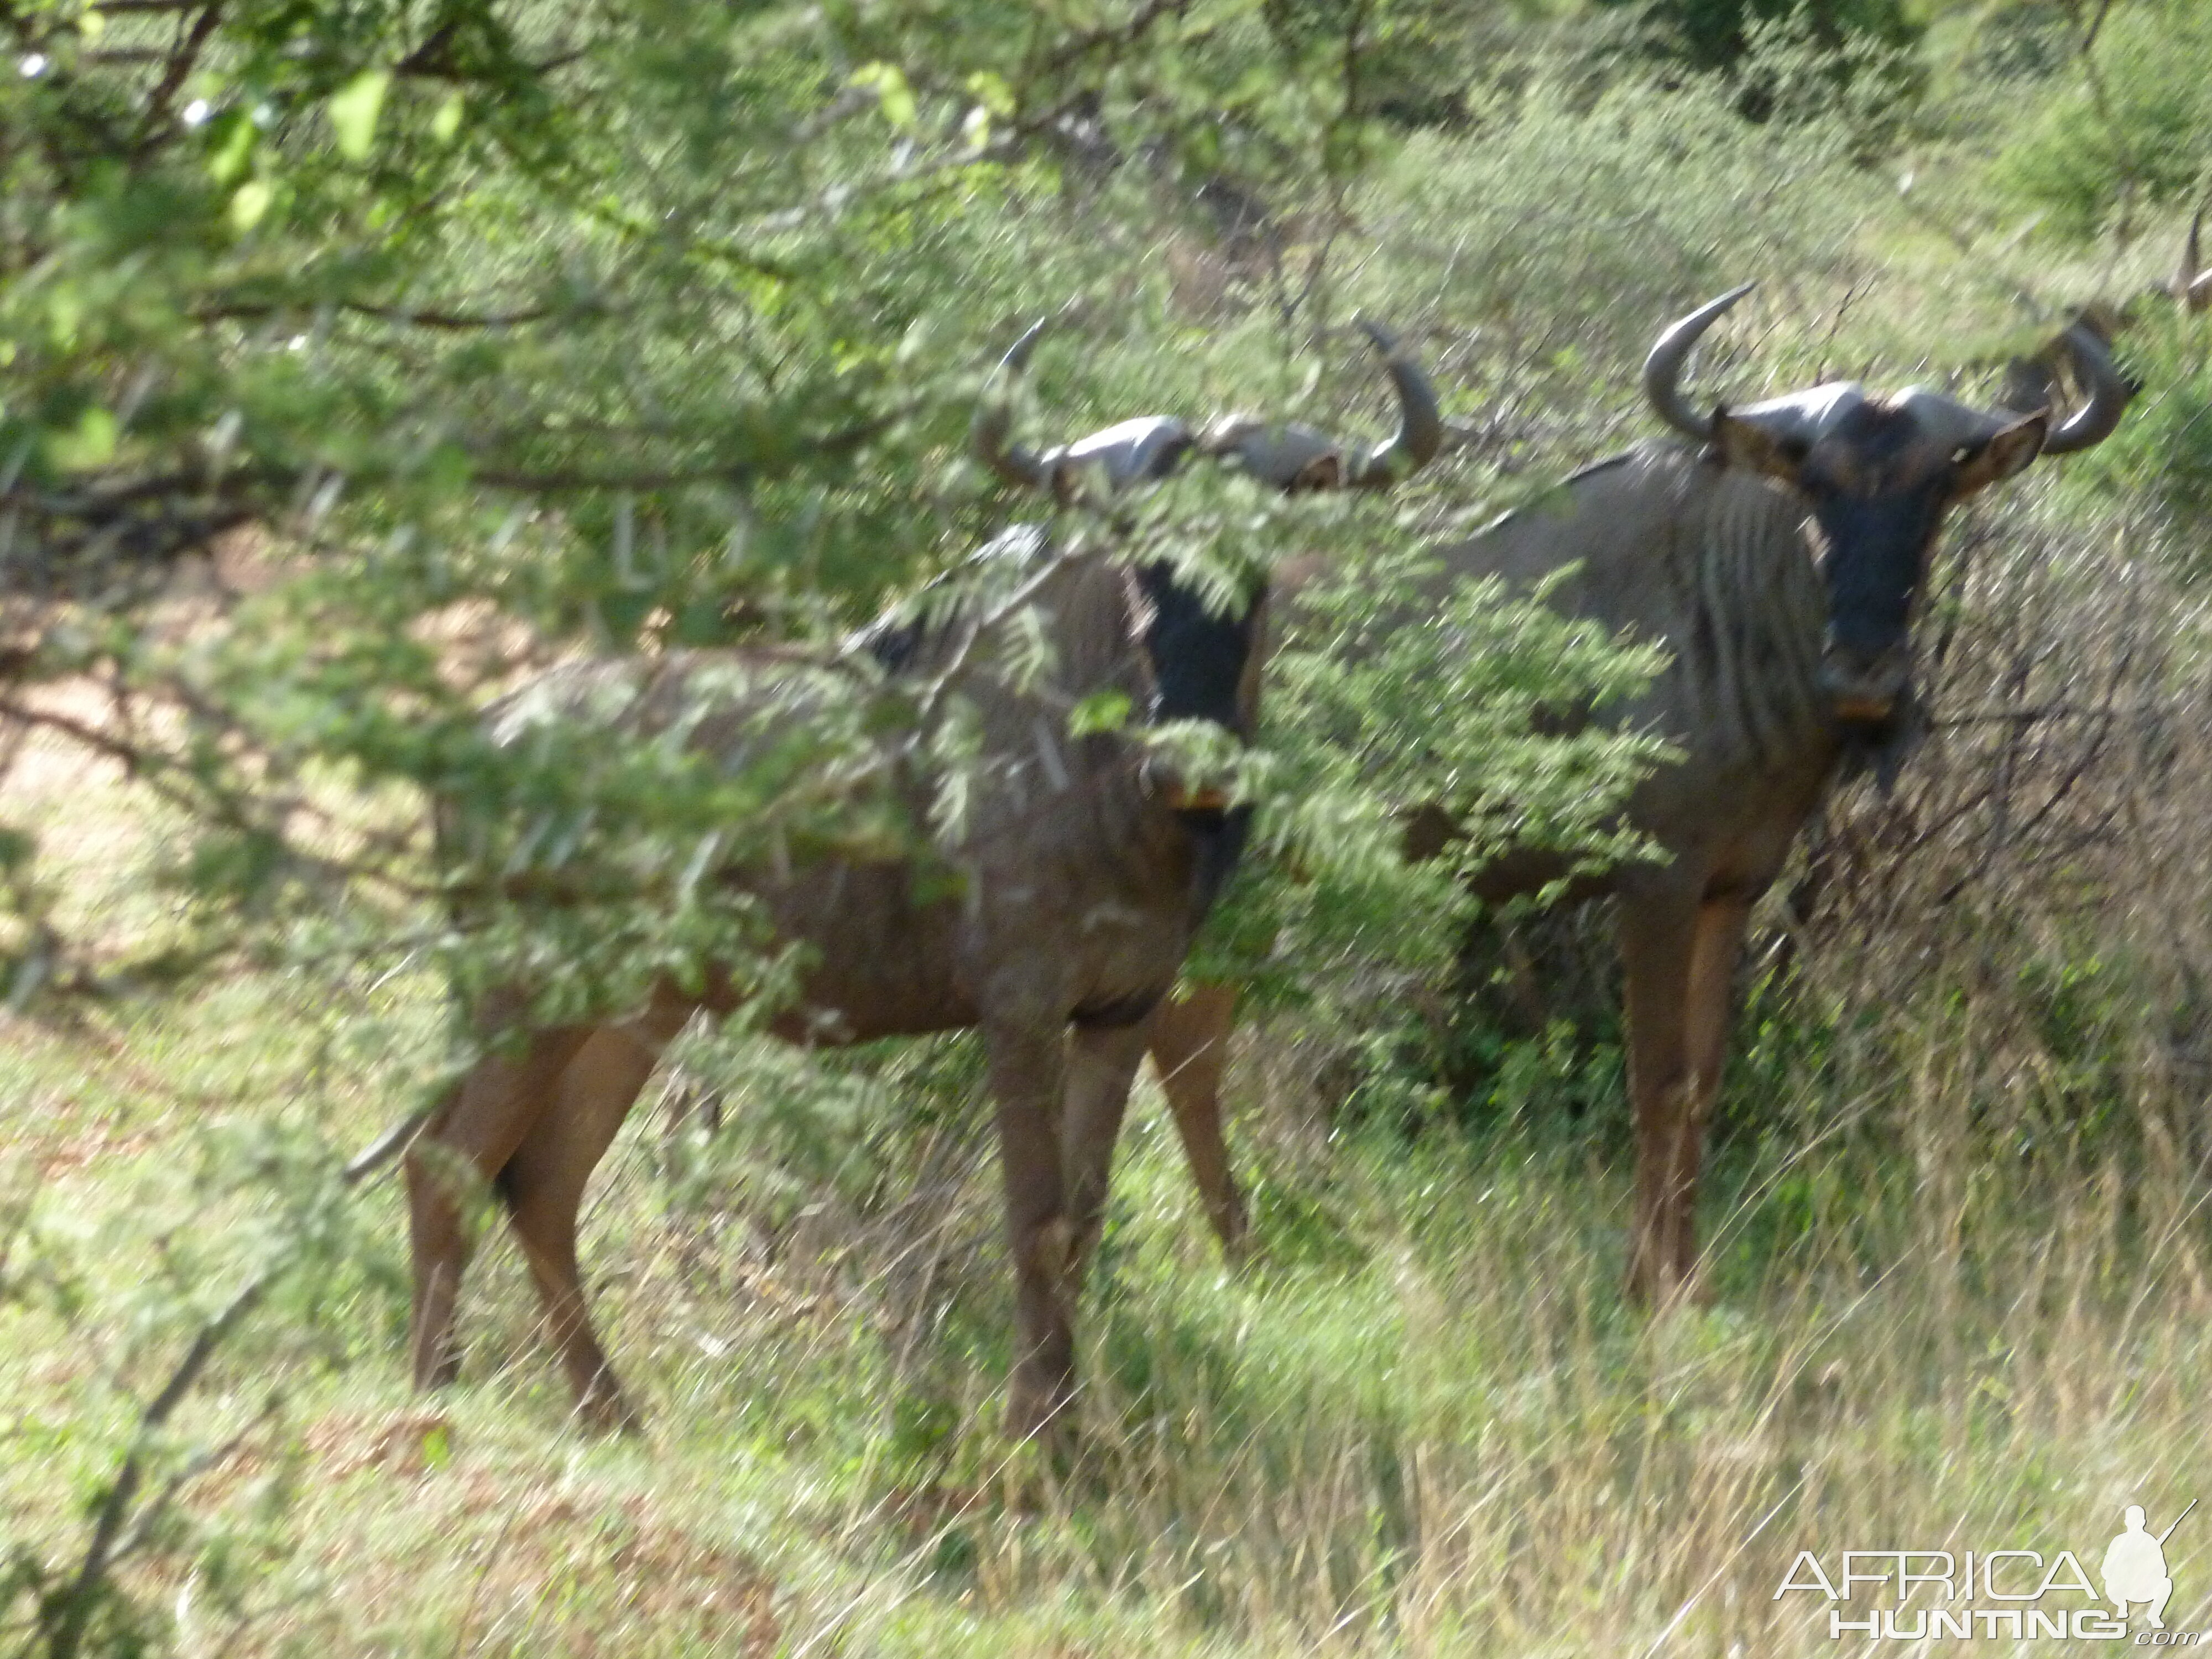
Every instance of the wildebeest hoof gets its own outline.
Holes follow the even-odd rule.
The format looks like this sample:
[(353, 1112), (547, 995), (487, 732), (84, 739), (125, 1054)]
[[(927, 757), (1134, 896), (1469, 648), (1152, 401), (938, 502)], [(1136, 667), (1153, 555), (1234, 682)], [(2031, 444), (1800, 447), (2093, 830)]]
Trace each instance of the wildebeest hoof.
[(1633, 1271), (1627, 1285), (1627, 1299), (1638, 1310), (1656, 1320), (1681, 1310), (1710, 1309), (1715, 1297), (1709, 1279), (1702, 1271), (1694, 1270), (1686, 1274), (1649, 1274)]
[(1005, 1430), (1009, 1440), (1040, 1442), (1055, 1447), (1072, 1444), (1075, 1433), (1072, 1377), (1041, 1378), (1018, 1370), (1010, 1385)]
[(450, 1388), (459, 1382), (460, 1364), (458, 1353), (446, 1353), (431, 1361), (418, 1363), (415, 1368), (414, 1388), (417, 1393), (436, 1392)]
[(642, 1438), (644, 1432), (644, 1421), (617, 1387), (595, 1388), (582, 1397), (574, 1408), (574, 1419), (578, 1427), (592, 1435)]
[(1234, 1269), (1242, 1269), (1252, 1263), (1255, 1252), (1248, 1212), (1242, 1201), (1236, 1201), (1226, 1210), (1211, 1217), (1226, 1263)]

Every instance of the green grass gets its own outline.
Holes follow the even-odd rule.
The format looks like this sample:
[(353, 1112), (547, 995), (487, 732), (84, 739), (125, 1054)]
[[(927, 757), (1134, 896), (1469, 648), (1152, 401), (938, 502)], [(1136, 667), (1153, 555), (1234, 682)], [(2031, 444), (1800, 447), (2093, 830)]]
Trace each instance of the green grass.
[[(1450, 1135), (1317, 1141), (1247, 1064), (1243, 1150), (1259, 1166), (1260, 1261), (1241, 1275), (1219, 1266), (1161, 1113), (1140, 1102), (1085, 1314), (1081, 1449), (1063, 1462), (1003, 1443), (994, 1426), (1009, 1318), (988, 1164), (973, 1140), (931, 1200), (817, 1208), (769, 1228), (740, 1194), (676, 1205), (656, 1115), (637, 1112), (590, 1204), (586, 1254), (606, 1337), (652, 1424), (644, 1443), (595, 1443), (574, 1433), (512, 1249), (483, 1252), (465, 1304), (466, 1382), (434, 1401), (404, 1389), (403, 1215), (390, 1182), (288, 1224), (321, 1159), (368, 1140), (398, 1106), (402, 1065), (329, 1066), (326, 988), (242, 979), (185, 1007), (70, 1036), (12, 1026), (3, 1066), (8, 1191), (33, 1195), (0, 1320), (0, 1527), (9, 1544), (60, 1561), (142, 1399), (206, 1307), (271, 1236), (322, 1241), (221, 1358), (177, 1424), (179, 1446), (213, 1455), (178, 1491), (178, 1521), (125, 1562), (122, 1585), (182, 1651), (1040, 1654), (1832, 1652), (1812, 1598), (1771, 1599), (1798, 1548), (2067, 1547), (2092, 1563), (2130, 1500), (2166, 1516), (2212, 1481), (2196, 1384), (2209, 1356), (2203, 1182), (2176, 1158), (1995, 1159), (1958, 1087), (1975, 1057), (1929, 1032), (1915, 1134), (1900, 1145), (1848, 1133), (1735, 1145), (1712, 1197), (1714, 1305), (1648, 1322), (1618, 1296), (1626, 1192), (1617, 1156), (1538, 1127), (1474, 1143)], [(2179, 1630), (2212, 1607), (2186, 1529), (2170, 1546)], [(435, 1002), (421, 984), (380, 993), (392, 1026), (430, 1029)]]

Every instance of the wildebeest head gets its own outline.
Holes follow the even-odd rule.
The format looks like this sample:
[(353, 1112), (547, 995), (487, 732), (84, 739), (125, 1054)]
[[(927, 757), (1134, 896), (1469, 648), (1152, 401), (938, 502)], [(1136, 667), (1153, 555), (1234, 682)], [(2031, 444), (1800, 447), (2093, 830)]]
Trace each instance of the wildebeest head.
[(1881, 725), (1905, 694), (1911, 666), (1908, 630), (1913, 600), (1943, 514), (1955, 503), (2026, 467), (2037, 458), (2085, 450), (2112, 432), (2130, 393), (2100, 341), (2079, 323), (2061, 336), (2087, 397), (2083, 407), (2054, 428), (2049, 409), (2001, 417), (1923, 387), (1886, 397), (1850, 382), (1831, 383), (1741, 408), (1718, 407), (1705, 416), (1693, 410), (1678, 390), (1683, 362), (1706, 328), (1750, 289), (1747, 283), (1692, 313), (1664, 331), (1646, 361), (1644, 385), (1655, 409), (1672, 427), (1706, 444), (1718, 460), (1778, 479), (1802, 494), (1820, 532), (1829, 617), (1820, 678), (1837, 719), (1849, 725)]
[[(1009, 350), (970, 429), (976, 455), (1004, 480), (1066, 500), (1097, 480), (1110, 493), (1170, 477), (1193, 454), (1214, 458), (1286, 493), (1388, 486), (1416, 472), (1439, 450), (1443, 428), (1435, 394), (1425, 374), (1386, 327), (1363, 320), (1397, 394), (1401, 416), (1398, 432), (1382, 444), (1348, 444), (1307, 426), (1235, 416), (1198, 430), (1176, 416), (1149, 416), (1126, 421), (1060, 447), (1038, 453), (1011, 441), (1011, 390), (1047, 324), (1033, 325)], [(1224, 610), (1169, 562), (1158, 560), (1130, 573), (1153, 692), (1146, 715), (1151, 722), (1206, 720), (1248, 738), (1259, 594)], [(1217, 811), (1223, 803), (1214, 792), (1194, 789), (1177, 801), (1182, 811)]]

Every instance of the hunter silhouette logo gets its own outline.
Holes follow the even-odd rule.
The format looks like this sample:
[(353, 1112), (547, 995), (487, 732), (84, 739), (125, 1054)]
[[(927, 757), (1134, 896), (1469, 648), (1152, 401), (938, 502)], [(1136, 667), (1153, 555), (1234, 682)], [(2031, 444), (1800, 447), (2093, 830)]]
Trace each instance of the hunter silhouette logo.
[[(2156, 1648), (2212, 1646), (2203, 1632), (2168, 1632), (2163, 1616), (2175, 1589), (2165, 1557), (2165, 1544), (2197, 1504), (2193, 1498), (2161, 1532), (2152, 1533), (2142, 1505), (2129, 1505), (2100, 1561), (2097, 1583), (2075, 1552), (2010, 1548), (1959, 1553), (1937, 1549), (1849, 1550), (1826, 1562), (1814, 1550), (1800, 1550), (1771, 1599), (1808, 1592), (1826, 1600), (1830, 1636), (1924, 1644), (1942, 1638), (2019, 1642), (2045, 1639), (2116, 1642)], [(2134, 1631), (2131, 1619), (2140, 1612), (2146, 1628)]]
[(2112, 1539), (2104, 1556), (2101, 1574), (2106, 1594), (2123, 1621), (2129, 1620), (2131, 1602), (2148, 1605), (2148, 1621), (2152, 1630), (2164, 1630), (2163, 1612), (2173, 1589), (2162, 1554), (2164, 1542), (2197, 1504), (2194, 1498), (2166, 1531), (2154, 1536), (2147, 1532), (2145, 1511), (2139, 1504), (2127, 1507), (2123, 1516), (2125, 1530)]

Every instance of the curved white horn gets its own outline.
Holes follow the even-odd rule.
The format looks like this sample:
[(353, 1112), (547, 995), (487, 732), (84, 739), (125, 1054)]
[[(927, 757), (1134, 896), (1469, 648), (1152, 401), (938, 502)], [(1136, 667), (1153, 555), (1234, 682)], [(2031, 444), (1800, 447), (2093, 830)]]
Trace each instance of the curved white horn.
[(2060, 337), (2072, 355), (2088, 402), (2050, 434), (2040, 449), (2043, 455), (2065, 454), (2087, 449), (2107, 438), (2115, 428), (2132, 392), (2101, 341), (2083, 323), (2071, 324)]
[(1024, 488), (1050, 489), (1054, 469), (1033, 451), (1011, 441), (1013, 391), (1037, 342), (1051, 319), (1044, 318), (1030, 326), (1006, 353), (986, 388), (984, 397), (971, 422), (970, 445), (978, 458), (1005, 482)]
[(1686, 435), (1701, 441), (1711, 436), (1711, 416), (1698, 414), (1680, 396), (1680, 381), (1685, 361), (1709, 326), (1757, 285), (1748, 282), (1717, 298), (1671, 325), (1661, 335), (1647, 356), (1643, 374), (1644, 388), (1653, 408), (1668, 425)]

